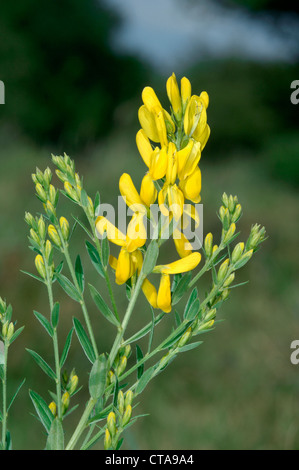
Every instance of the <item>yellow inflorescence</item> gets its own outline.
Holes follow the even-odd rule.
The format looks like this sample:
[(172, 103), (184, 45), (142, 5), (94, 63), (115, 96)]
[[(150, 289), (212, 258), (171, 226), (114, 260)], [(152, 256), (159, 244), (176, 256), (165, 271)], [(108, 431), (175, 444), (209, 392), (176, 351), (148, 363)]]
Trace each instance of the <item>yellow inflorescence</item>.
[(120, 177), (119, 186), (120, 192), (133, 213), (125, 234), (112, 225), (105, 217), (97, 217), (97, 231), (103, 235), (105, 231), (109, 240), (121, 248), (118, 258), (110, 256), (110, 264), (115, 271), (116, 283), (123, 284), (141, 271), (143, 260), (143, 248), (147, 240), (145, 225), (145, 217), (151, 217), (150, 207), (157, 202), (163, 216), (175, 222), (173, 237), (177, 251), (181, 259), (165, 266), (158, 266), (152, 271), (162, 274), (158, 291), (149, 280), (145, 279), (142, 288), (147, 299), (154, 308), (159, 308), (165, 312), (171, 312), (171, 298), (170, 275), (193, 270), (199, 263), (202, 257), (198, 252), (193, 253), (191, 244), (181, 230), (188, 223), (186, 215), (198, 225), (199, 218), (194, 205), (201, 201), (201, 172), (198, 165), (204, 148), (210, 135), (210, 129), (207, 123), (207, 112), (209, 97), (205, 91), (198, 96), (191, 94), (191, 83), (186, 77), (182, 77), (180, 89), (173, 73), (166, 82), (166, 90), (171, 106), (171, 113), (167, 112), (162, 106), (154, 90), (150, 87), (145, 87), (142, 93), (143, 103), (138, 112), (138, 116), (141, 127), (136, 136), (137, 148), (148, 170), (142, 181), (138, 192), (129, 174), (125, 173)]

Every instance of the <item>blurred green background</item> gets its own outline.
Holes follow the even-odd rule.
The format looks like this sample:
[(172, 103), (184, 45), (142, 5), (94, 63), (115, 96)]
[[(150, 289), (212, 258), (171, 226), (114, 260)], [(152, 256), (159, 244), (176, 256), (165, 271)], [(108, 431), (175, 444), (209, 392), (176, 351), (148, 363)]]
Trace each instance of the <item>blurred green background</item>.
[[(125, 12), (119, 1), (80, 0), (44, 1), (23, 0), (13, 5), (8, 2), (1, 7), (0, 78), (5, 84), (6, 104), (0, 106), (0, 215), (0, 295), (13, 305), (14, 318), (26, 328), (11, 350), (9, 369), (10, 376), (9, 393), (13, 393), (24, 376), (28, 379), (11, 411), (9, 425), (15, 449), (41, 449), (44, 443), (43, 429), (34, 417), (28, 389), (33, 389), (50, 401), (48, 390), (51, 386), (24, 348), (34, 349), (51, 362), (51, 345), (31, 311), (48, 312), (46, 293), (39, 283), (21, 273), (20, 269), (34, 272), (34, 255), (28, 248), (28, 228), (24, 221), (24, 211), (40, 211), (31, 178), (36, 166), (42, 169), (51, 165), (50, 155), (65, 152), (74, 158), (89, 195), (100, 190), (102, 202), (117, 203), (119, 176), (125, 171), (130, 173), (137, 187), (145, 169), (135, 145), (135, 134), (138, 129), (137, 110), (141, 103), (141, 90), (146, 85), (153, 85), (166, 108), (165, 81), (174, 70), (179, 80), (184, 74), (191, 80), (194, 94), (206, 89), (210, 96), (208, 117), (212, 132), (201, 161), (203, 179), (204, 233), (212, 232), (219, 237), (219, 225), (216, 213), (220, 205), (222, 193), (237, 195), (244, 211), (239, 227), (243, 241), (248, 236), (251, 225), (257, 222), (265, 226), (269, 237), (255, 257), (240, 273), (237, 280), (250, 282), (234, 291), (220, 313), (222, 321), (213, 332), (203, 336), (204, 343), (197, 349), (181, 355), (144, 392), (138, 411), (150, 415), (139, 420), (126, 434), (125, 449), (297, 449), (299, 445), (299, 367), (290, 363), (290, 343), (299, 336), (298, 260), (299, 148), (298, 121), (299, 107), (290, 103), (291, 82), (299, 78), (298, 44), (295, 33), (299, 20), (292, 3), (259, 0), (244, 2), (204, 2), (206, 9), (201, 11), (196, 0), (185, 1), (183, 7), (175, 0), (160, 3), (161, 11), (157, 11), (155, 2), (129, 1)], [(66, 299), (56, 285), (55, 296), (62, 304), (61, 345), (72, 324), (72, 316), (81, 317), (77, 305)], [(87, 381), (89, 367), (74, 336), (67, 366), (70, 371), (75, 365), (82, 386)], [(109, 350), (114, 332), (95, 312), (91, 312), (102, 351)], [(85, 234), (77, 229), (74, 235), (73, 257), (80, 251), (89, 281), (95, 275), (84, 253)], [(150, 320), (151, 314), (144, 300), (140, 297), (131, 331)], [(61, 198), (61, 215), (78, 214), (77, 209)], [(197, 35), (185, 25), (190, 13), (198, 25)], [(87, 393), (82, 389), (74, 399), (82, 411)], [(115, 288), (120, 308), (126, 307), (123, 288)], [(217, 14), (224, 12), (226, 29), (217, 31)], [(193, 48), (180, 49), (190, 31)], [(208, 277), (198, 286), (202, 297), (209, 282)], [(238, 30), (240, 49), (236, 50), (236, 40), (227, 41)], [(244, 47), (255, 41), (256, 57)], [(80, 414), (76, 412), (68, 418), (70, 429)], [(169, 320), (157, 331), (157, 339), (170, 324)], [(203, 51), (210, 30), (209, 50)], [(176, 256), (169, 242), (169, 259)], [(164, 49), (166, 59), (155, 60)], [(94, 281), (103, 294), (101, 279)], [(151, 61), (148, 53), (152, 44)], [(169, 25), (162, 12), (169, 17)]]

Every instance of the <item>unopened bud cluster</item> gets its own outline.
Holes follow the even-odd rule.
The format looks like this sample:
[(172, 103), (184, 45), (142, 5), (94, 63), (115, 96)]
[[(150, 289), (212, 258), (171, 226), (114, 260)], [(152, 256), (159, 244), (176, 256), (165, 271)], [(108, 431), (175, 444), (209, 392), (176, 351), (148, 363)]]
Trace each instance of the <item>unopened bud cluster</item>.
[(108, 415), (107, 420), (107, 426), (105, 431), (104, 442), (104, 446), (105, 450), (111, 449), (112, 445), (114, 449), (117, 443), (118, 436), (121, 432), (129, 423), (131, 419), (132, 414), (132, 410), (133, 392), (129, 390), (124, 394), (122, 390), (119, 390), (117, 398), (117, 403), (115, 411), (111, 411)]
[(11, 305), (7, 305), (5, 300), (3, 300), (0, 296), (0, 315), (1, 337), (4, 342), (8, 342), (9, 343), (14, 334), (14, 324), (11, 320), (12, 314), (12, 309)]

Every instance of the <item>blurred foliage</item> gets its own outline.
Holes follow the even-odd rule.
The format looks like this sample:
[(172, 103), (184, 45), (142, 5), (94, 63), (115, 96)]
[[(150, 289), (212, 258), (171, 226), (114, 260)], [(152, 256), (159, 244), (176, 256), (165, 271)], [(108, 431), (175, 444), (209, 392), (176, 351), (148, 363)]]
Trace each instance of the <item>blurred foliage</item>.
[(118, 24), (118, 18), (99, 0), (72, 0), (48, 1), (20, 0), (16, 3), (4, 2), (1, 7), (0, 26), (1, 36), (6, 39), (0, 42), (0, 65), (1, 77), (6, 87), (6, 105), (1, 109), (0, 122), (7, 120), (37, 142), (54, 142), (70, 149), (85, 145), (108, 132), (111, 128), (112, 116), (116, 106), (132, 97), (144, 81), (145, 69), (135, 58), (127, 56), (118, 56), (111, 49), (109, 42), (111, 33)]
[(287, 0), (283, 1), (279, 0), (228, 0), (230, 1), (224, 0), (228, 3), (235, 3), (243, 7), (246, 7), (253, 11), (268, 10), (275, 12), (284, 11), (296, 12), (299, 13), (299, 5), (295, 2), (291, 0)]

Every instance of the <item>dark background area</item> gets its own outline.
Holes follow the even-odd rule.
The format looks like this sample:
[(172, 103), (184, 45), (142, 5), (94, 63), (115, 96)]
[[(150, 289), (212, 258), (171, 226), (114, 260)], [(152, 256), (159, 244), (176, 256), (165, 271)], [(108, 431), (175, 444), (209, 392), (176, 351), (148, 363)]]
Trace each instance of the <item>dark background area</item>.
[[(155, 88), (164, 106), (168, 107), (165, 81), (174, 70), (179, 80), (184, 75), (190, 79), (195, 95), (206, 89), (210, 97), (208, 113), (211, 136), (202, 156), (201, 167), (203, 178), (204, 234), (213, 231), (219, 237), (219, 226), (216, 214), (223, 192), (238, 195), (244, 214), (240, 222), (241, 240), (246, 238), (254, 222), (265, 225), (269, 238), (262, 248), (240, 274), (239, 281), (249, 280), (248, 284), (234, 290), (222, 311), (223, 322), (205, 338), (200, 348), (182, 355), (146, 389), (137, 412), (150, 414), (127, 431), (126, 448), (155, 449), (248, 449), (297, 449), (299, 440), (298, 423), (299, 368), (290, 362), (290, 344), (299, 334), (298, 266), (299, 142), (298, 128), (299, 106), (291, 103), (291, 83), (299, 78), (298, 45), (294, 31), (299, 28), (298, 9), (292, 2), (258, 0), (217, 2), (231, 17), (239, 10), (253, 22), (257, 20), (267, 29), (270, 25), (293, 53), (287, 60), (270, 58), (261, 60), (231, 51), (224, 54), (202, 54), (191, 51), (185, 65), (172, 53), (172, 69), (155, 64), (155, 51), (151, 62), (134, 50), (116, 48), (115, 38), (125, 23), (124, 12), (111, 1), (76, 0), (46, 1), (21, 0), (15, 4), (6, 3), (1, 6), (0, 25), (0, 79), (5, 83), (5, 105), (0, 105), (0, 295), (13, 305), (15, 318), (26, 329), (10, 351), (10, 395), (25, 375), (28, 379), (11, 411), (10, 425), (15, 449), (43, 448), (44, 440), (40, 424), (30, 415), (33, 411), (27, 389), (34, 389), (50, 401), (49, 384), (24, 348), (35, 349), (51, 363), (51, 345), (32, 313), (34, 309), (46, 315), (48, 311), (46, 293), (34, 280), (21, 273), (20, 269), (34, 272), (33, 254), (28, 248), (28, 228), (24, 221), (24, 211), (40, 211), (31, 178), (36, 166), (43, 169), (51, 165), (50, 155), (66, 152), (74, 159), (89, 194), (100, 191), (102, 202), (117, 203), (119, 176), (128, 171), (137, 185), (146, 170), (135, 146), (135, 135), (139, 127), (137, 116), (143, 87), (149, 85)], [(81, 316), (76, 305), (64, 298), (59, 288), (55, 286), (57, 298), (62, 302), (61, 340), (62, 344), (75, 316)], [(88, 364), (82, 357), (79, 345), (74, 337), (68, 364), (69, 370), (76, 366), (82, 386), (87, 380)], [(99, 343), (104, 351), (110, 348), (114, 333), (95, 312), (94, 322)], [(94, 274), (84, 253), (85, 234), (77, 230), (74, 237), (73, 256), (80, 250), (86, 266), (86, 275), (93, 279)], [(135, 328), (150, 320), (150, 312), (141, 298)], [(77, 210), (61, 198), (61, 214), (70, 217)], [(171, 51), (171, 35), (165, 23), (163, 49)], [(191, 8), (196, 16), (198, 1), (189, 0), (184, 6), (182, 16)], [(115, 287), (120, 307), (125, 306), (122, 288)], [(83, 389), (74, 399), (83, 408), (86, 395)], [(156, 43), (160, 33), (158, 21), (156, 30), (152, 27), (152, 43)], [(197, 21), (213, 21), (209, 11)], [(203, 296), (209, 278), (198, 287)], [(151, 12), (154, 25), (158, 14), (153, 5)], [(169, 0), (174, 9), (179, 8), (177, 0)], [(185, 32), (175, 23), (178, 36)], [(169, 257), (175, 256), (169, 243)], [(79, 413), (68, 420), (75, 422)], [(216, 41), (211, 50), (219, 48)]]

